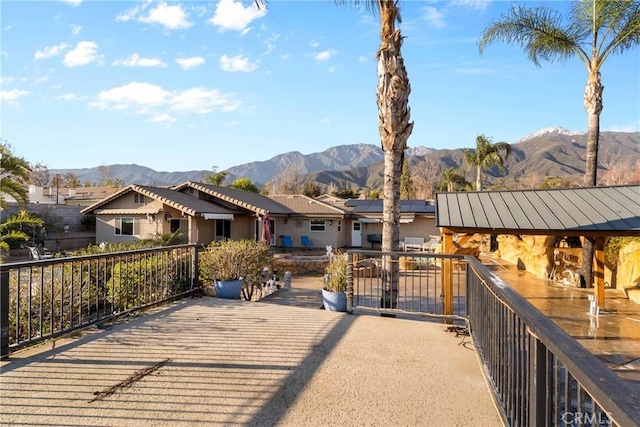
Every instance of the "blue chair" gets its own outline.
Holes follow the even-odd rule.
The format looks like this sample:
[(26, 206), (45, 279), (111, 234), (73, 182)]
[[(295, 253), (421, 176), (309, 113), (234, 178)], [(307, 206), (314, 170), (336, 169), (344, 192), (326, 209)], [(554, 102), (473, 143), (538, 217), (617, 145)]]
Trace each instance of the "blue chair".
[(313, 246), (314, 245), (313, 241), (310, 240), (308, 236), (304, 235), (302, 236), (301, 237), (301, 243), (304, 249), (305, 248), (309, 248)]
[(287, 235), (282, 235), (281, 238), (282, 242), (282, 246), (285, 248), (293, 248), (293, 241), (291, 236)]

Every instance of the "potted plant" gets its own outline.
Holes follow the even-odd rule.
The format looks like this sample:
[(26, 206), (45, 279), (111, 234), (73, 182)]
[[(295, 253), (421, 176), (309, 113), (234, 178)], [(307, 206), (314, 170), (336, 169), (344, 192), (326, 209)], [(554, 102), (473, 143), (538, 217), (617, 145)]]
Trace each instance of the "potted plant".
[(199, 266), (200, 270), (200, 279), (204, 286), (213, 286), (219, 298), (239, 299), (244, 290), (245, 299), (250, 300), (255, 286), (260, 284), (260, 274), (263, 269), (271, 264), (272, 256), (269, 246), (257, 241), (245, 239), (241, 240), (213, 241), (200, 256)]
[(347, 263), (346, 254), (339, 255), (331, 256), (328, 264), (325, 270), (324, 280), (322, 294), (323, 303), (325, 310), (347, 312), (347, 299), (346, 295), (347, 281)]

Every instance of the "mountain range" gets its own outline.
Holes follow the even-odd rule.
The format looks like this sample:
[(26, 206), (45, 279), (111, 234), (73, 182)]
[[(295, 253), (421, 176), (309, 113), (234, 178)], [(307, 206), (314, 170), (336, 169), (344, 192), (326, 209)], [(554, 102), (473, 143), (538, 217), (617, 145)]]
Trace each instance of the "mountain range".
[[(379, 146), (370, 144), (355, 144), (332, 147), (324, 151), (305, 155), (297, 151), (280, 154), (268, 160), (246, 163), (224, 170), (229, 174), (226, 183), (241, 177), (248, 178), (259, 187), (270, 181), (283, 170), (291, 169), (301, 176), (303, 182), (316, 182), (325, 186), (334, 185), (338, 187), (381, 189), (383, 181), (383, 152)], [(574, 182), (584, 174), (585, 160), (586, 135), (556, 127), (543, 129), (512, 143), (512, 152), (505, 162), (504, 175), (495, 167), (485, 172), (485, 179), (491, 184), (499, 181), (506, 186), (513, 185), (526, 178), (536, 176), (541, 180), (547, 177), (562, 177)], [(476, 173), (465, 166), (463, 148), (437, 150), (421, 146), (407, 148), (405, 158), (409, 164), (412, 176), (427, 174), (438, 178), (444, 169), (452, 167), (464, 169), (467, 180), (473, 181)], [(615, 165), (632, 167), (640, 157), (640, 132), (601, 132), (598, 156), (599, 177)], [(115, 164), (106, 166), (111, 179), (119, 179), (126, 185), (131, 184), (164, 186), (178, 184), (189, 180), (200, 181), (210, 170), (158, 172), (150, 168), (134, 164)], [(50, 169), (51, 174), (72, 172), (83, 182), (99, 183), (103, 178), (105, 165), (91, 168), (77, 169)]]

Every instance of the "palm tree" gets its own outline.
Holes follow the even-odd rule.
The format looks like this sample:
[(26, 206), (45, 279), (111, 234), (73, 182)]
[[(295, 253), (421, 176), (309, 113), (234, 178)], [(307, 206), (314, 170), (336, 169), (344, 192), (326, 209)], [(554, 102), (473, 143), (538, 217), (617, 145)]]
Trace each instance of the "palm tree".
[[(481, 55), (486, 45), (495, 41), (499, 41), (522, 46), (530, 59), (536, 66), (540, 66), (540, 60), (564, 62), (575, 55), (585, 66), (587, 71), (587, 81), (584, 94), (583, 103), (587, 113), (587, 134), (586, 163), (584, 181), (587, 186), (597, 186), (597, 159), (599, 140), (600, 116), (603, 106), (602, 100), (603, 88), (600, 70), (605, 62), (612, 54), (621, 53), (634, 47), (640, 43), (640, 2), (631, 0), (581, 0), (574, 2), (565, 22), (561, 14), (546, 7), (528, 9), (522, 6), (513, 6), (510, 12), (488, 26), (478, 42)], [(584, 238), (583, 253), (583, 274), (587, 287), (592, 285), (593, 249), (593, 237)]]
[(28, 195), (27, 184), (29, 180), (31, 169), (29, 164), (25, 159), (14, 155), (10, 146), (5, 141), (0, 139), (0, 208), (6, 208), (5, 194), (11, 196), (22, 208), (28, 201)]
[[(511, 152), (511, 145), (505, 142), (492, 143), (492, 139), (480, 134), (476, 139), (476, 147), (475, 151), (467, 150), (464, 151), (464, 159), (468, 166), (476, 168), (476, 191), (482, 191), (482, 170), (490, 168), (497, 165), (502, 173), (504, 170), (504, 160), (508, 157)], [(504, 157), (501, 155), (504, 151)]]
[[(411, 89), (404, 65), (404, 61), (401, 53), (402, 37), (400, 29), (396, 29), (395, 24), (401, 22), (399, 0), (350, 0), (355, 5), (362, 3), (375, 14), (379, 14), (381, 27), (380, 36), (381, 41), (377, 54), (377, 68), (378, 78), (377, 91), (378, 123), (382, 149), (384, 153), (383, 220), (383, 233), (381, 247), (381, 251), (397, 251), (399, 247), (400, 191), (400, 180), (407, 141), (412, 132), (413, 124), (410, 120), (410, 110), (408, 106), (408, 99)], [(397, 295), (397, 281), (399, 266), (393, 259), (386, 257), (383, 266), (382, 278), (384, 291), (381, 301), (382, 307), (395, 307)], [(253, 0), (257, 7), (266, 7), (266, 0)], [(349, 0), (334, 0), (338, 4), (346, 4)]]
[[(401, 23), (399, 0), (369, 0), (365, 1), (351, 0), (355, 4), (365, 3), (365, 7), (380, 16), (380, 44), (377, 54), (377, 71), (378, 77), (377, 90), (378, 124), (384, 158), (383, 213), (383, 229), (381, 247), (381, 251), (397, 251), (399, 247), (400, 187), (402, 168), (407, 141), (412, 132), (413, 124), (410, 120), (410, 112), (408, 100), (411, 89), (401, 53), (402, 37), (400, 29), (395, 28), (396, 23)], [(396, 304), (397, 292), (397, 280), (399, 269), (399, 264), (389, 257), (384, 257), (382, 283), (384, 291), (381, 301), (381, 307), (393, 308)], [(336, 0), (336, 3), (343, 4), (348, 0)]]
[(458, 189), (463, 188), (463, 189), (469, 184), (466, 180), (462, 171), (456, 168), (451, 168), (444, 169), (442, 173), (442, 177), (439, 185), (439, 189), (448, 191), (449, 192), (458, 191)]

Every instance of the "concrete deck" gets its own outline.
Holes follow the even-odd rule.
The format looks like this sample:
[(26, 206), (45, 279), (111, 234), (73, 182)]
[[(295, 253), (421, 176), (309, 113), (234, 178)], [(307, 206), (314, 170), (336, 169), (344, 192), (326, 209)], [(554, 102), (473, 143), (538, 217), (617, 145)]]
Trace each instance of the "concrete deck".
[(284, 292), (262, 302), (231, 301), (208, 297), (189, 299), (109, 325), (89, 329), (76, 336), (58, 340), (13, 354), (9, 360), (1, 362), (0, 421), (1, 425), (165, 426), (224, 425), (273, 426), (495, 426), (502, 425), (469, 337), (457, 337), (439, 323), (327, 312), (320, 309), (315, 279), (305, 282), (294, 278), (291, 292), (303, 297), (308, 307), (282, 305)]

